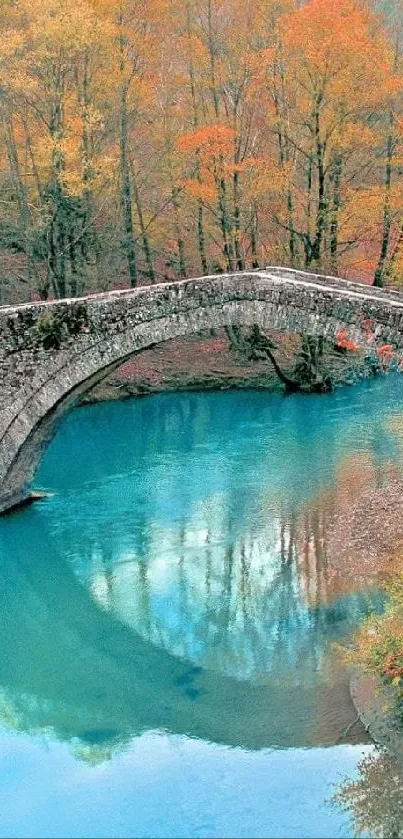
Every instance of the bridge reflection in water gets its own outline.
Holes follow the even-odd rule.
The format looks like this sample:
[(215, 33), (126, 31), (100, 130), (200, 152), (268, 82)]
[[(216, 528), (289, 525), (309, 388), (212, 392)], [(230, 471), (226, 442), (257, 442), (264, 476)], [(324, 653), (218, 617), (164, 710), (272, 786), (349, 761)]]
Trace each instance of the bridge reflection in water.
[[(73, 741), (83, 758), (101, 760), (143, 731), (159, 729), (250, 749), (368, 741), (358, 724), (345, 735), (356, 714), (349, 698), (347, 675), (335, 661), (330, 644), (345, 637), (380, 600), (375, 588), (358, 582), (360, 569), (338, 567), (337, 520), (365, 482), (381, 483), (387, 476), (392, 456), (399, 459), (399, 437), (388, 432), (384, 414), (378, 422), (375, 396), (363, 388), (350, 398), (351, 422), (344, 420), (344, 394), (332, 397), (333, 412), (326, 412), (322, 398), (304, 401), (303, 418), (292, 401), (260, 394), (161, 397), (134, 404), (99, 406), (73, 413), (49, 450), (40, 477), (56, 493), (53, 499), (3, 520), (0, 537), (0, 631), (6, 642), (0, 661), (3, 723), (27, 732), (51, 731), (59, 739)], [(119, 435), (113, 446), (102, 441), (119, 419)], [(241, 420), (234, 429), (234, 397)], [(56, 464), (64, 464), (58, 479)]]
[[(289, 528), (279, 525), (279, 532), (269, 534), (277, 544), (239, 543), (221, 552), (213, 546), (199, 547), (197, 564), (185, 547), (189, 533), (183, 532), (184, 552), (167, 567), (157, 558), (150, 563), (123, 558), (115, 564), (98, 552), (93, 555), (88, 580), (93, 597), (44, 540), (43, 562), (31, 554), (29, 540), (10, 551), (10, 561), (0, 565), (0, 630), (8, 642), (0, 662), (0, 680), (16, 716), (17, 726), (29, 730), (54, 728), (57, 738), (78, 738), (88, 745), (118, 744), (143, 730), (160, 728), (201, 738), (254, 749), (275, 745), (333, 744), (353, 719), (345, 677), (333, 667), (327, 677), (323, 661), (326, 639), (337, 639), (355, 625), (373, 604), (371, 596), (352, 594), (333, 602), (304, 604), (304, 593), (316, 588), (320, 600), (326, 593), (326, 568), (316, 552), (317, 570), (302, 563)], [(35, 520), (38, 511), (28, 512)]]

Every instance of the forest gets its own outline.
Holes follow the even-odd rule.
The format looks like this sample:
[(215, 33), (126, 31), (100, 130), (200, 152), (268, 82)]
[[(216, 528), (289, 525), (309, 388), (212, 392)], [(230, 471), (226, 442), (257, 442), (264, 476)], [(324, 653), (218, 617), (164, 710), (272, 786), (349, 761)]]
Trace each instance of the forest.
[(63, 297), (275, 264), (330, 273), (383, 286), (403, 287), (403, 48), (399, 1), (385, 6), (371, 0), (250, 0), (246, 5), (236, 0), (1, 0), (0, 93), (0, 304)]

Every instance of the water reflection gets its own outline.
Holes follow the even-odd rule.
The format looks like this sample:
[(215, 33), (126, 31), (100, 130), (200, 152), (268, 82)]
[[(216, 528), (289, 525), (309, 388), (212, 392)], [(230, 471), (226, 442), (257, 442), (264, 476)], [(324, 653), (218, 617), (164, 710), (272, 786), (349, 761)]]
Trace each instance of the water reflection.
[[(350, 545), (357, 523), (349, 513), (370, 487), (381, 487), (403, 467), (401, 379), (389, 379), (323, 397), (285, 399), (260, 393), (172, 395), (78, 410), (68, 417), (46, 455), (36, 482), (55, 493), (51, 499), (0, 521), (0, 802), (2, 835), (22, 835), (35, 824), (39, 835), (78, 835), (120, 835), (251, 835), (296, 836), (342, 835), (346, 820), (324, 803), (338, 774), (353, 774), (358, 756), (372, 751), (349, 696), (348, 676), (333, 654), (333, 642), (343, 640), (371, 609), (381, 607), (376, 585), (382, 557), (368, 552), (365, 539)], [(29, 811), (6, 814), (9, 778), (19, 789), (22, 777), (31, 802)], [(50, 803), (41, 800), (42, 789), (51, 790)]]
[[(62, 561), (47, 533), (39, 507), (23, 514), (28, 532), (12, 544), (15, 519), (8, 522), (10, 542), (3, 531), (2, 547), (7, 549), (0, 565), (0, 633), (8, 642), (0, 660), (1, 716), (4, 723), (20, 731), (52, 730), (59, 739), (79, 740), (84, 748), (75, 751), (87, 760), (102, 760), (142, 731), (161, 729), (210, 741), (254, 749), (314, 744), (329, 745), (341, 740), (354, 715), (344, 675), (324, 656), (330, 639), (339, 638), (360, 620), (373, 603), (373, 596), (356, 593), (314, 608), (304, 601), (301, 567), (283, 526), (278, 554), (259, 554), (258, 544), (236, 546), (221, 556), (208, 547), (201, 563), (181, 554), (172, 560), (169, 569), (154, 575), (153, 560), (149, 564), (124, 561), (109, 574), (99, 570), (99, 553), (88, 577), (89, 586), (80, 585), (75, 556), (70, 565)], [(365, 733), (357, 727), (351, 740), (365, 743)], [(33, 552), (33, 534), (41, 537)]]
[(37, 481), (55, 492), (53, 499), (3, 521), (0, 532), (0, 631), (8, 641), (0, 665), (4, 720), (18, 730), (53, 730), (58, 738), (76, 741), (76, 753), (94, 762), (114, 752), (140, 732), (157, 729), (250, 749), (367, 741), (361, 726), (349, 727), (356, 716), (349, 697), (347, 676), (332, 656), (331, 643), (346, 637), (372, 608), (381, 606), (376, 590), (339, 562), (337, 524), (363, 485), (385, 481), (392, 464), (400, 470), (399, 444), (390, 422), (397, 421), (396, 394), (401, 386), (397, 379), (392, 386), (374, 384), (325, 398), (289, 399), (258, 394), (172, 395), (129, 403), (91, 407), (71, 414), (47, 454)]
[(346, 779), (334, 796), (333, 803), (352, 816), (355, 834), (374, 837), (374, 839), (398, 839), (403, 836), (403, 776), (400, 768), (392, 758), (384, 753), (373, 753), (366, 756), (358, 765), (358, 777), (353, 780)]
[(373, 592), (355, 592), (352, 579), (348, 596), (333, 602), (332, 593), (335, 583), (324, 547), (326, 516), (320, 518), (316, 510), (300, 519), (292, 512), (282, 511), (255, 535), (249, 534), (235, 538), (221, 528), (225, 519), (218, 504), (209, 512), (198, 510), (198, 519), (180, 527), (178, 531), (166, 530), (148, 543), (148, 559), (130, 552), (114, 557), (106, 556), (98, 548), (91, 555), (75, 553), (71, 560), (76, 574), (102, 608), (114, 614), (152, 644), (205, 669), (239, 679), (295, 683), (309, 683), (320, 666), (325, 647), (333, 636), (337, 638), (360, 620), (362, 615), (375, 604)]

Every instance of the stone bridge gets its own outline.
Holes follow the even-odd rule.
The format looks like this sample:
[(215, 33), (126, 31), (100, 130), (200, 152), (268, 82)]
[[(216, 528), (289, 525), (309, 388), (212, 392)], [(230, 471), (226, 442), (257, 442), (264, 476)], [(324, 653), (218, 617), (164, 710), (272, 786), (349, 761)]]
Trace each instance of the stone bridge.
[(346, 328), (356, 341), (363, 340), (362, 321), (372, 317), (376, 339), (403, 348), (403, 294), (375, 289), (335, 278), (315, 275), (276, 267), (263, 270), (185, 280), (180, 282), (50, 302), (26, 304), (14, 307), (0, 307), (0, 513), (24, 502), (29, 495), (29, 487), (43, 447), (52, 434), (56, 421), (79, 397), (82, 393), (115, 369), (133, 353), (165, 340), (227, 325), (259, 325), (264, 329), (300, 333), (333, 339), (339, 330)]

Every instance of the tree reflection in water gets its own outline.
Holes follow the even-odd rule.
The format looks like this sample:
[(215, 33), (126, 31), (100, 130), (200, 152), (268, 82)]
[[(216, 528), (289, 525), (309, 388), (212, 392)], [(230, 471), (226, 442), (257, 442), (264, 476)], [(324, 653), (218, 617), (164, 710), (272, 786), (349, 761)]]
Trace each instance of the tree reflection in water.
[(358, 765), (359, 775), (355, 781), (345, 780), (334, 796), (333, 803), (347, 812), (352, 819), (356, 835), (370, 836), (374, 839), (401, 839), (403, 835), (403, 776), (396, 762), (385, 753), (374, 753), (364, 758)]
[(308, 682), (321, 665), (325, 647), (332, 638), (338, 638), (355, 625), (374, 604), (374, 593), (356, 593), (353, 577), (342, 598), (333, 597), (333, 590), (337, 585), (325, 549), (327, 514), (316, 507), (299, 518), (294, 511), (281, 510), (256, 533), (234, 535), (218, 500), (208, 508), (199, 509), (193, 521), (182, 523), (178, 530), (157, 528), (154, 536), (150, 525), (143, 528), (148, 537), (142, 548), (119, 555), (105, 553), (99, 545), (89, 554), (81, 549), (70, 559), (75, 571), (101, 607), (113, 614), (151, 643), (206, 669), (241, 679), (292, 680)]
[[(330, 642), (344, 638), (379, 601), (371, 578), (362, 579), (359, 555), (341, 566), (337, 527), (352, 500), (367, 483), (382, 483), (395, 448), (393, 433), (385, 431), (385, 387), (377, 398), (375, 390), (350, 391), (327, 399), (287, 400), (256, 394), (162, 397), (129, 404), (101, 406), (73, 413), (47, 453), (40, 478), (56, 494), (50, 500), (3, 522), (0, 538), (0, 628), (8, 643), (0, 662), (0, 684), (4, 689), (6, 719), (9, 700), (18, 713), (14, 725), (30, 731), (51, 726), (60, 738), (75, 740), (79, 754), (96, 761), (143, 730), (162, 730), (249, 749), (333, 744), (346, 741), (367, 742), (364, 729), (350, 727), (356, 716), (348, 691), (348, 678), (333, 661)], [(391, 388), (389, 412), (396, 411), (395, 391)]]

